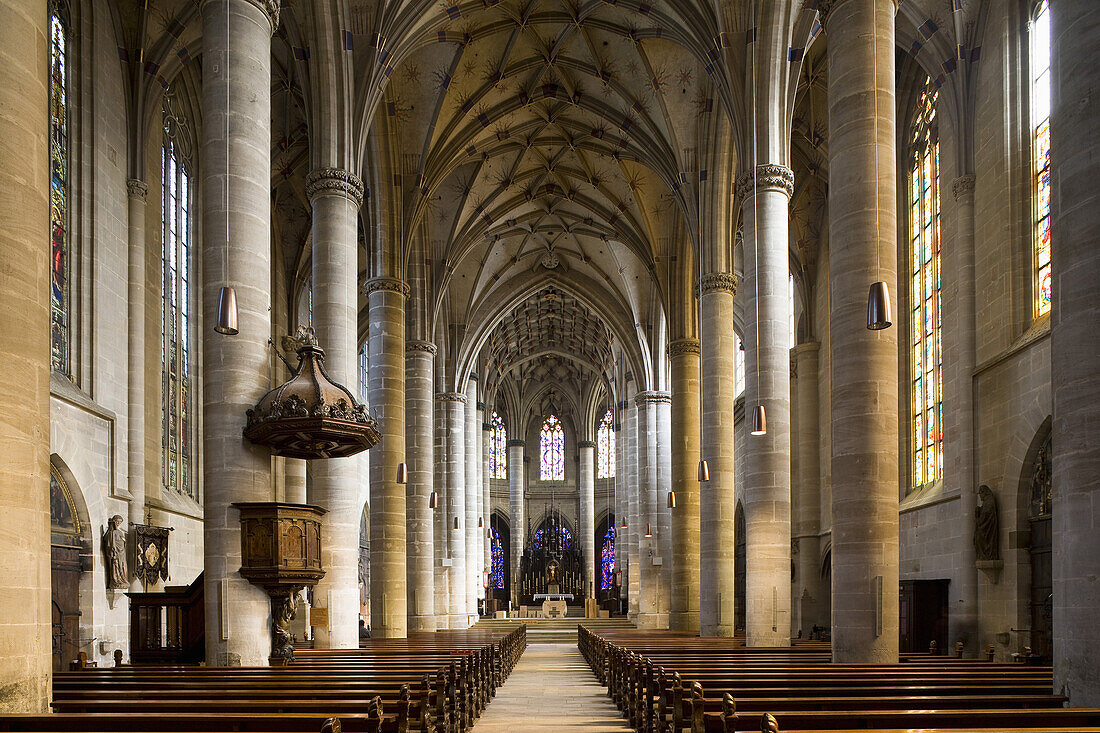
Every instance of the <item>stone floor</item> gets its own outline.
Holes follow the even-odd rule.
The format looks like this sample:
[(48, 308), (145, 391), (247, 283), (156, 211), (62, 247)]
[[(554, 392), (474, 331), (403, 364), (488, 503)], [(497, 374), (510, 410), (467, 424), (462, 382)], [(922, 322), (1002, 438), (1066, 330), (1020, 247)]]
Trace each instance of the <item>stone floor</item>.
[(617, 733), (630, 731), (604, 689), (596, 680), (574, 644), (539, 644), (527, 647), (519, 662), (473, 728), (473, 733), (513, 733), (533, 731), (590, 731), (598, 733)]

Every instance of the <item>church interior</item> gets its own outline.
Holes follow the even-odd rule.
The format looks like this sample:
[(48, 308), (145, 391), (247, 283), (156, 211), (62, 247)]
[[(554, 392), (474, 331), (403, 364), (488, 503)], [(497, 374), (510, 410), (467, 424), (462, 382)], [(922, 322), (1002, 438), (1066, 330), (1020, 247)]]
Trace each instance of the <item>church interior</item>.
[(784, 731), (1100, 731), (1100, 2), (1077, 0), (0, 0), (0, 731), (223, 732)]

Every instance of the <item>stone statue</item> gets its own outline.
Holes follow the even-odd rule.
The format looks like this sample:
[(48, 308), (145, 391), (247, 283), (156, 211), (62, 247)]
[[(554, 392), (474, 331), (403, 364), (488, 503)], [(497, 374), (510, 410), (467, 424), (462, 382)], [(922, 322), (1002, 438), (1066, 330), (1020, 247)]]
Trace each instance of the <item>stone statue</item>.
[(126, 520), (120, 515), (114, 515), (109, 520), (108, 528), (104, 533), (102, 540), (106, 563), (105, 564), (106, 584), (108, 589), (125, 589), (129, 588), (126, 555), (126, 532), (121, 528)]
[(994, 561), (1000, 559), (999, 540), (999, 522), (996, 497), (988, 486), (983, 484), (978, 488), (978, 496), (980, 503), (975, 512), (975, 526), (973, 540), (977, 561)]
[(278, 598), (273, 600), (274, 614), (272, 632), (272, 657), (282, 659), (286, 665), (294, 661), (294, 654), (293, 637), (290, 631), (290, 622), (295, 618), (297, 608), (296, 593), (292, 593), (286, 596)]

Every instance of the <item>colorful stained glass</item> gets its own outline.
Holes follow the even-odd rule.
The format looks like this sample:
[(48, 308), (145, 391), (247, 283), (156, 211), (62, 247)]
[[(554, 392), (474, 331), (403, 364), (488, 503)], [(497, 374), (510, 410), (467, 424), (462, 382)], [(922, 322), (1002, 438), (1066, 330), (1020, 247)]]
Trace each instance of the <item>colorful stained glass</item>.
[(608, 410), (600, 421), (597, 431), (597, 479), (613, 478), (615, 474), (615, 436), (613, 426), (613, 416), (611, 410)]
[(167, 488), (195, 497), (194, 462), (194, 405), (193, 384), (195, 367), (193, 354), (194, 334), (194, 310), (192, 238), (192, 180), (189, 164), (181, 150), (190, 148), (179, 143), (178, 135), (183, 134), (179, 120), (166, 109), (162, 161), (162, 303), (161, 322), (163, 431), (162, 436), (164, 455), (163, 480)]
[(69, 318), (70, 314), (69, 229), (69, 158), (70, 150), (69, 139), (67, 93), (68, 72), (67, 59), (67, 24), (59, 8), (51, 2), (49, 18), (50, 38), (49, 60), (50, 78), (49, 102), (50, 212), (51, 279), (51, 369), (70, 377)]
[(490, 470), (490, 478), (495, 479), (507, 479), (507, 432), (502, 418), (497, 412), (493, 410), (490, 421), (490, 452), (489, 456)]
[(936, 109), (938, 90), (929, 79), (921, 93), (913, 121), (911, 140), (909, 229), (910, 237), (911, 285), (910, 289), (912, 362), (911, 382), (912, 480), (914, 488), (942, 477), (942, 435), (939, 418), (942, 408), (942, 336), (940, 258), (939, 148)]
[(502, 541), (497, 528), (490, 526), (490, 533), (491, 559), (491, 587), (495, 589), (505, 589), (505, 575), (504, 571), (505, 555)]
[(615, 554), (615, 531), (614, 520), (608, 522), (608, 528), (603, 538), (600, 553), (600, 586), (602, 590), (611, 590), (614, 586)]
[(565, 479), (564, 440), (564, 431), (559, 420), (555, 415), (551, 414), (543, 424), (540, 436), (540, 480), (562, 481)]
[(1043, 0), (1039, 5), (1031, 29), (1031, 62), (1032, 74), (1031, 117), (1034, 134), (1033, 148), (1035, 181), (1033, 190), (1035, 215), (1033, 254), (1034, 288), (1034, 310), (1036, 317), (1050, 311), (1052, 298), (1052, 286), (1050, 261), (1050, 208), (1051, 204), (1050, 113), (1051, 79), (1050, 59), (1051, 41), (1049, 1)]
[(358, 359), (358, 398), (363, 404), (368, 404), (369, 372), (369, 357), (368, 344), (365, 342), (359, 352)]
[(573, 539), (570, 530), (565, 526), (552, 519), (548, 519), (534, 532), (532, 544), (534, 550), (554, 549), (567, 550), (573, 547)]

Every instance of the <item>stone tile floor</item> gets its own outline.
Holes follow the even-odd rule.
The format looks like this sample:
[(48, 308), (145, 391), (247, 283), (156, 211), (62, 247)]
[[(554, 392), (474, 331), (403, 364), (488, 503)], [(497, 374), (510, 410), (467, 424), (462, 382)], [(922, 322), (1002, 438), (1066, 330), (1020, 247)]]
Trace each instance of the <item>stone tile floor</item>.
[(591, 731), (595, 733), (617, 733), (630, 731), (603, 687), (599, 685), (574, 643), (529, 645), (514, 670), (474, 726), (473, 733), (502, 733), (568, 731)]

